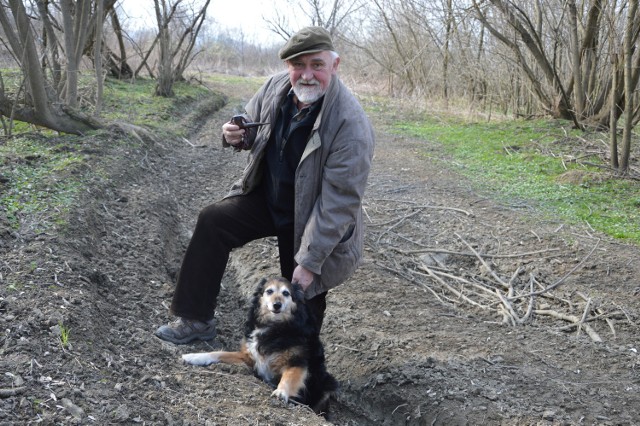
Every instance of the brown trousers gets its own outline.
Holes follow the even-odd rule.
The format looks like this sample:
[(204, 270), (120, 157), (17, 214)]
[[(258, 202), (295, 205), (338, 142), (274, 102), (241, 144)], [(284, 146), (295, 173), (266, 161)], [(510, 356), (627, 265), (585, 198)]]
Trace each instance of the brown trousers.
[[(171, 306), (171, 312), (180, 317), (205, 321), (213, 318), (222, 279), (231, 251), (253, 240), (273, 236), (277, 236), (281, 271), (282, 276), (291, 280), (295, 266), (293, 248), (294, 244), (293, 229), (280, 230), (276, 229), (269, 213), (263, 191), (259, 188), (250, 194), (227, 198), (206, 207), (200, 212), (194, 232), (183, 259)], [(326, 306), (326, 291), (307, 301), (307, 305), (317, 319), (318, 331), (321, 327)]]

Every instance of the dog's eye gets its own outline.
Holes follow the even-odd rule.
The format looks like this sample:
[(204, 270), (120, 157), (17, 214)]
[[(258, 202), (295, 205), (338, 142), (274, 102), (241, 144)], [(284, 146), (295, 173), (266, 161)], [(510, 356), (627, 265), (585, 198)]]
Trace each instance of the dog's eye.
[(285, 290), (282, 292), (283, 296), (288, 297), (290, 296), (290, 292), (286, 290)]
[(264, 292), (268, 295), (274, 294), (272, 293), (274, 292), (273, 289), (268, 289)]

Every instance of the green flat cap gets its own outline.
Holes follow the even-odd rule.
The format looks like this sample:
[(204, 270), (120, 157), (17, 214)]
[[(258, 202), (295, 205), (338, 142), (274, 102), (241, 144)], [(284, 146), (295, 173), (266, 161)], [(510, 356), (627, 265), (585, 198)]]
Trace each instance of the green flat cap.
[(291, 37), (289, 41), (285, 44), (279, 52), (279, 56), (284, 62), (300, 55), (319, 52), (327, 50), (334, 50), (332, 39), (330, 33), (322, 27), (312, 26), (303, 28)]

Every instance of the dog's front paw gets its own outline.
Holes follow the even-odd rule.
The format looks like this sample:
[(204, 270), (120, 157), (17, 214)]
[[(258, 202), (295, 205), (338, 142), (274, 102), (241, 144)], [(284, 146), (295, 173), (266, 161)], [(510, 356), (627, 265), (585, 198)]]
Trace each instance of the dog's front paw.
[(286, 403), (288, 403), (289, 398), (289, 394), (285, 391), (281, 389), (277, 389), (272, 392), (272, 396), (277, 397), (281, 399)]
[(183, 354), (182, 357), (183, 361), (187, 364), (205, 366), (216, 363), (218, 361), (208, 353), (190, 353), (188, 354)]

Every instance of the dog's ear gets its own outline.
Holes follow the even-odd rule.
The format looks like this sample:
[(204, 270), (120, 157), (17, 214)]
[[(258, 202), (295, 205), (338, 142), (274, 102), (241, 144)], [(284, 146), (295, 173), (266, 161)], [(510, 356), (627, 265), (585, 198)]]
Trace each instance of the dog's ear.
[(305, 301), (304, 295), (304, 291), (299, 283), (292, 283), (292, 299), (297, 303), (304, 303)]
[(258, 284), (254, 292), (254, 297), (260, 297), (264, 291), (264, 287), (268, 280), (267, 278), (262, 278)]
[(245, 323), (245, 337), (248, 338), (251, 334), (255, 327), (255, 323), (260, 307), (260, 303), (266, 282), (268, 281), (267, 278), (263, 278), (259, 283), (256, 288), (250, 302), (250, 307), (247, 313), (247, 320)]
[(259, 308), (260, 300), (263, 294), (264, 290), (264, 288), (268, 280), (267, 278), (262, 278), (264, 279), (261, 279), (256, 288), (252, 296), (251, 301), (251, 310), (254, 311)]

